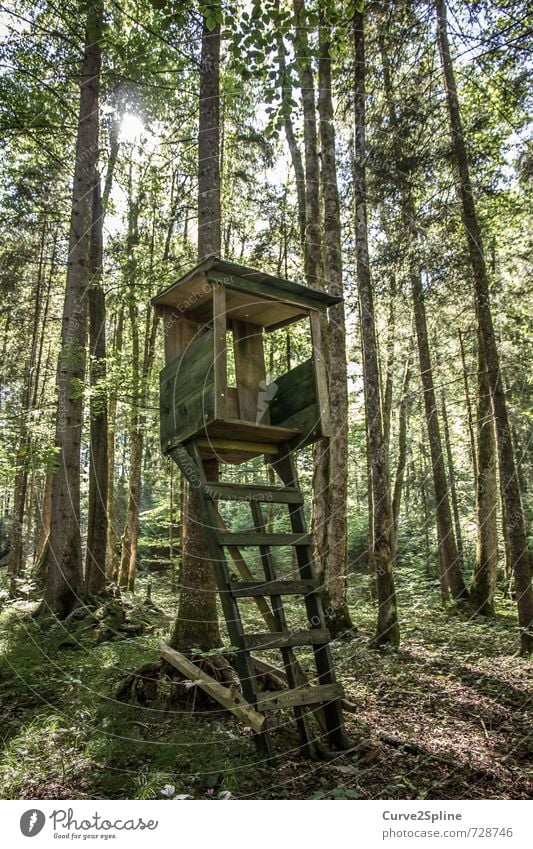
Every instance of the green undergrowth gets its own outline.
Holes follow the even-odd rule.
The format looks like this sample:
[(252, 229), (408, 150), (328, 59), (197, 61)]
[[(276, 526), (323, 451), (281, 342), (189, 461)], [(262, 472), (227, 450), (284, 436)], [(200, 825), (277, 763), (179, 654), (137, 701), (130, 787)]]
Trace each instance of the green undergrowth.
[[(165, 788), (197, 798), (218, 798), (223, 791), (235, 797), (278, 798), (425, 798), (435, 782), (435, 763), (427, 777), (418, 777), (410, 764), (408, 783), (402, 783), (400, 766), (393, 782), (390, 769), (378, 770), (349, 759), (306, 769), (296, 751), (297, 742), (291, 731), (281, 740), (283, 769), (273, 771), (258, 757), (248, 728), (219, 711), (194, 712), (169, 708), (167, 701), (134, 706), (113, 698), (120, 682), (135, 668), (156, 658), (158, 641), (168, 635), (177, 603), (170, 591), (168, 574), (140, 578), (135, 601), (141, 604), (150, 580), (154, 605), (148, 631), (136, 637), (125, 634), (97, 645), (82, 632), (76, 640), (63, 640), (66, 626), (51, 620), (33, 620), (31, 602), (6, 603), (0, 613), (0, 697), (1, 719), (0, 798), (165, 798)], [(494, 717), (507, 710), (521, 722), (527, 677), (527, 663), (516, 656), (517, 632), (512, 602), (498, 599), (498, 615), (490, 622), (440, 607), (437, 584), (408, 563), (397, 575), (402, 634), (401, 649), (377, 652), (370, 648), (376, 613), (364, 575), (350, 575), (349, 595), (356, 632), (334, 642), (332, 649), (339, 676), (358, 712), (346, 716), (351, 736), (377, 740), (382, 731), (411, 738), (424, 711), (432, 711), (444, 728), (442, 750), (448, 758), (461, 728), (467, 741), (473, 712), (480, 717), (475, 730), (475, 745), (490, 741), (505, 750), (505, 731), (496, 733)], [(249, 604), (242, 609), (247, 629), (265, 630), (254, 607)], [(436, 757), (422, 727), (416, 739), (427, 747), (428, 759)], [(301, 608), (289, 611), (295, 624), (306, 625)], [(452, 693), (459, 692), (466, 708), (462, 716)], [(509, 745), (514, 751), (524, 745), (517, 725), (517, 742)], [(301, 664), (311, 670), (311, 658), (303, 651)], [(455, 791), (447, 787), (441, 791), (453, 797)], [(397, 759), (397, 749), (384, 754)], [(434, 697), (429, 708), (428, 693)]]

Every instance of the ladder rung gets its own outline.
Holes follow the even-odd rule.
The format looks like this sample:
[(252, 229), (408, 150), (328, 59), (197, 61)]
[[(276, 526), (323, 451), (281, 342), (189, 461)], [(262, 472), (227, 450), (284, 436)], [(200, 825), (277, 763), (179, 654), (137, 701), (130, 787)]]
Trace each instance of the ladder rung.
[(270, 691), (261, 692), (257, 694), (257, 700), (256, 709), (260, 712), (330, 702), (344, 697), (344, 689), (340, 683), (304, 687), (290, 690)]
[(276, 503), (304, 504), (303, 494), (296, 488), (279, 488), (271, 486), (251, 485), (242, 485), (223, 483), (209, 483), (206, 492), (209, 498), (217, 498), (222, 500), (249, 501)]
[(229, 590), (234, 597), (248, 597), (265, 596), (288, 595), (306, 595), (317, 591), (315, 582), (310, 580), (305, 580), (285, 581), (282, 580), (278, 581), (229, 581)]
[(273, 648), (304, 646), (319, 644), (327, 644), (330, 640), (330, 634), (328, 629), (313, 629), (309, 630), (303, 630), (290, 633), (276, 632), (244, 635), (244, 644), (246, 649), (253, 650), (267, 650)]
[(311, 545), (311, 538), (309, 534), (295, 533), (260, 533), (252, 531), (237, 532), (225, 531), (218, 531), (218, 540), (222, 545), (231, 546), (305, 546)]

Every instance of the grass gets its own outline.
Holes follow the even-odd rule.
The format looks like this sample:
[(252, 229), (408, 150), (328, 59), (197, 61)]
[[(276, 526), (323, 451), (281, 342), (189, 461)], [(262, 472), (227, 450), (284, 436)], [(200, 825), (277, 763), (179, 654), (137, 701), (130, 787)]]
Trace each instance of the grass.
[[(401, 649), (378, 652), (369, 648), (376, 615), (363, 576), (351, 575), (349, 595), (357, 637), (331, 645), (338, 673), (357, 712), (346, 715), (348, 733), (363, 745), (358, 752), (342, 753), (323, 763), (301, 760), (291, 722), (277, 742), (282, 753), (274, 770), (257, 756), (248, 728), (217, 710), (197, 714), (168, 708), (166, 701), (143, 706), (116, 702), (113, 694), (126, 673), (156, 657), (158, 640), (168, 634), (176, 604), (166, 575), (152, 577), (152, 596), (159, 610), (149, 614), (150, 628), (143, 636), (95, 645), (83, 636), (72, 646), (57, 648), (65, 636), (62, 623), (33, 621), (29, 602), (6, 605), (0, 615), (0, 691), (1, 723), (0, 794), (2, 798), (160, 798), (166, 784), (195, 798), (215, 797), (221, 790), (243, 798), (522, 798), (532, 791), (526, 773), (529, 744), (528, 689), (529, 663), (518, 657), (515, 612), (510, 602), (498, 599), (498, 614), (493, 620), (469, 619), (440, 607), (434, 583), (418, 576), (423, 570), (415, 562), (398, 571), (398, 592), (402, 629)], [(254, 607), (243, 611), (248, 624), (258, 626)], [(145, 597), (147, 578), (140, 577), (137, 598)]]

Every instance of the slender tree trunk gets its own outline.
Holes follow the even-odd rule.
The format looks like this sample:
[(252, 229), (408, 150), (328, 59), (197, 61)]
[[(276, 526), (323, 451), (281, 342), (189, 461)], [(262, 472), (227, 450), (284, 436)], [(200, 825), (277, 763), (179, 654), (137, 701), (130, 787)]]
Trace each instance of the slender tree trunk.
[(448, 472), (449, 488), (457, 547), (461, 572), (464, 567), (464, 552), (462, 538), (462, 534), (455, 473), (447, 413), (444, 389), (441, 392), (441, 406), (443, 426)]
[[(181, 547), (180, 594), (178, 612), (169, 643), (180, 651), (187, 651), (194, 647), (207, 650), (221, 646), (216, 599), (216, 586), (213, 566), (210, 560), (202, 529), (203, 515), (194, 490), (185, 484)], [(210, 32), (204, 20), (203, 29), (199, 108), (198, 169), (198, 258), (220, 252), (221, 242), (219, 74), (220, 52), (220, 25)], [(204, 467), (208, 479), (216, 480), (218, 476), (218, 464), (205, 462)]]
[[(108, 462), (107, 514), (107, 531), (106, 550), (107, 576), (109, 580), (118, 580), (117, 549), (118, 540), (115, 525), (115, 458), (116, 454), (115, 433), (118, 404), (118, 396), (117, 389), (115, 386), (110, 393), (108, 403), (108, 446), (107, 450)], [(123, 337), (124, 309), (122, 306), (118, 316), (113, 345), (114, 358), (121, 356)]]
[[(303, 249), (305, 245), (306, 216), (305, 174), (301, 152), (298, 146), (290, 111), (290, 101), (292, 97), (292, 87), (288, 76), (286, 64), (286, 51), (282, 33), (278, 29), (277, 36), (277, 43), (278, 53), (277, 58), (279, 70), (279, 84), (283, 113), (283, 119), (284, 129), (295, 177), (300, 242)], [(279, 13), (279, 2), (276, 2), (276, 9)]]
[(508, 541), (516, 589), (522, 653), (527, 654), (533, 650), (533, 590), (531, 582), (531, 561), (528, 549), (524, 516), (521, 503), (519, 484), (513, 449), (507, 408), (491, 312), (488, 279), (480, 228), (477, 217), (470, 177), (466, 145), (463, 133), (457, 92), (447, 32), (445, 0), (436, 0), (439, 44), (447, 101), (453, 150), (458, 174), (457, 188), (472, 271), (479, 332), (483, 343), (484, 354), (495, 419), (501, 483), (506, 508)]
[[(421, 270), (417, 254), (418, 233), (416, 227), (417, 215), (413, 195), (406, 175), (398, 175), (402, 216), (409, 241), (408, 266), (413, 302), (414, 317), (430, 450), (435, 494), (442, 594), (445, 601), (447, 586), (456, 601), (466, 598), (468, 594), (463, 578), (459, 553), (454, 533), (449, 499), (433, 378), (432, 364), (429, 346)], [(397, 130), (398, 121), (394, 100), (394, 95), (387, 53), (382, 40), (380, 46), (388, 110), (392, 127)], [(394, 147), (398, 155), (400, 141), (395, 135)]]
[[(343, 301), (330, 308), (328, 328), (329, 376), (329, 398), (333, 431), (329, 444), (329, 488), (326, 554), (325, 587), (327, 619), (331, 634), (336, 635), (352, 628), (346, 597), (347, 580), (348, 408), (345, 313)], [(322, 158), (322, 189), (324, 213), (324, 257), (327, 270), (327, 281), (329, 293), (343, 296), (343, 271), (341, 247), (341, 228), (333, 115), (329, 29), (324, 20), (324, 9), (321, 7), (320, 48), (318, 76), (319, 82), (319, 96), (318, 101)]]
[(85, 345), (87, 337), (87, 297), (89, 282), (89, 255), (92, 214), (92, 202), (98, 152), (98, 112), (102, 5), (95, 2), (89, 9), (81, 81), (80, 106), (74, 175), (66, 287), (61, 334), (61, 349), (57, 374), (58, 409), (56, 427), (56, 445), (59, 450), (58, 467), (53, 479), (52, 506), (49, 547), (49, 565), (41, 611), (51, 611), (62, 617), (66, 616), (76, 604), (82, 588), (82, 564), (80, 526), (80, 450), (83, 413), (82, 387), (85, 373)]
[(394, 543), (394, 549), (395, 555), (397, 550), (398, 528), (404, 477), (407, 455), (407, 430), (409, 406), (409, 386), (411, 378), (413, 353), (411, 349), (407, 357), (402, 385), (401, 396), (398, 414), (398, 451), (392, 501), (392, 508)]
[(498, 557), (497, 512), (498, 489), (497, 484), (497, 454), (490, 386), (485, 363), (482, 340), (478, 338), (478, 375), (477, 440), (478, 450), (477, 463), (478, 475), (476, 483), (477, 523), (477, 538), (476, 559), (471, 588), (471, 602), (474, 610), (483, 615), (492, 615), (494, 611), (494, 594), (496, 589)]
[(365, 133), (365, 57), (363, 16), (361, 12), (355, 11), (354, 19), (355, 76), (354, 105), (355, 160), (354, 165), (355, 223), (357, 258), (357, 269), (363, 350), (364, 378), (366, 389), (366, 411), (372, 469), (374, 536), (374, 555), (376, 567), (378, 596), (378, 619), (375, 644), (391, 643), (397, 646), (400, 638), (393, 571), (393, 536), (389, 478), (386, 447), (384, 443), (378, 357), (376, 342), (372, 286), (370, 275), (367, 236), (366, 189), (365, 158), (366, 154)]
[(90, 382), (92, 390), (90, 401), (90, 456), (87, 542), (85, 576), (85, 590), (93, 597), (105, 592), (106, 574), (107, 509), (108, 485), (108, 422), (106, 376), (106, 312), (105, 297), (102, 283), (103, 267), (103, 222), (104, 210), (101, 202), (99, 181), (96, 181), (93, 194), (93, 213), (90, 254), (91, 287), (89, 293), (89, 328), (91, 361), (90, 368)]
[(17, 464), (13, 501), (13, 518), (10, 539), (10, 559), (9, 563), (10, 583), (10, 594), (13, 598), (17, 593), (17, 581), (24, 562), (24, 536), (23, 531), (28, 483), (28, 471), (31, 460), (31, 434), (29, 426), (29, 418), (32, 407), (35, 405), (36, 391), (35, 387), (40, 316), (41, 312), (44, 255), (46, 238), (46, 223), (43, 223), (40, 239), (36, 287), (31, 334), (31, 347), (25, 369), (21, 405), (21, 412), (19, 432), (20, 436), (17, 452)]
[(463, 378), (465, 393), (465, 399), (467, 414), (467, 425), (469, 436), (470, 448), (474, 482), (474, 486), (477, 486), (478, 472), (477, 465), (476, 444), (474, 432), (472, 408), (470, 397), (470, 393), (464, 346), (463, 337), (459, 329), (459, 338)]

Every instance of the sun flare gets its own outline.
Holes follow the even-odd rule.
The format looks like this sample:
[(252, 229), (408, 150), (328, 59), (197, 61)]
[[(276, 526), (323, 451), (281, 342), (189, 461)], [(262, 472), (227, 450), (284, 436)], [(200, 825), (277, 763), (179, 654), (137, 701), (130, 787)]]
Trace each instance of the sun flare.
[(138, 141), (144, 130), (144, 125), (140, 117), (133, 113), (128, 112), (123, 115), (120, 127), (120, 142), (133, 143)]

